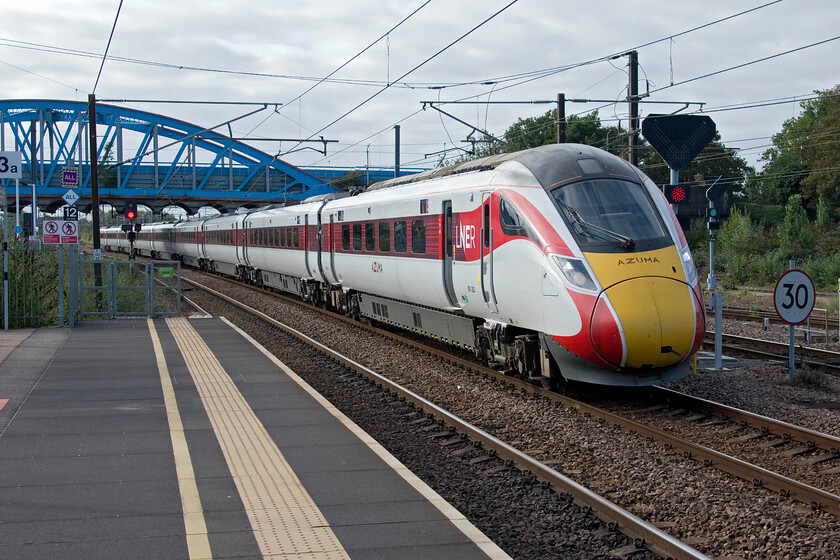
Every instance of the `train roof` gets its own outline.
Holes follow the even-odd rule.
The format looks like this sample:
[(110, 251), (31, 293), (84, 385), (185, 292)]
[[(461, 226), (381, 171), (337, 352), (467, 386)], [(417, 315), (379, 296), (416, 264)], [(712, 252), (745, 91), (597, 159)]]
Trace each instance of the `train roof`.
[(580, 144), (551, 144), (517, 152), (494, 155), (454, 165), (427, 171), (412, 175), (381, 181), (370, 186), (367, 191), (379, 190), (462, 173), (492, 170), (507, 162), (517, 161), (530, 170), (545, 189), (562, 183), (587, 176), (624, 176), (637, 181), (642, 178), (641, 172), (624, 160), (596, 147)]

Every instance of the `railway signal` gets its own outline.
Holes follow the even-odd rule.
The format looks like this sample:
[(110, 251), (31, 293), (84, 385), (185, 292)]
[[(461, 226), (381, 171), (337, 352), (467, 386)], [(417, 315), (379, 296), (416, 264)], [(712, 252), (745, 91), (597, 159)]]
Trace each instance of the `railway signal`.
[(137, 218), (137, 202), (133, 200), (129, 200), (125, 202), (124, 211), (124, 217), (128, 220), (132, 222)]
[(670, 204), (681, 204), (688, 201), (689, 193), (687, 185), (678, 184), (673, 185), (664, 185), (664, 193), (667, 200)]
[(707, 208), (706, 212), (708, 228), (711, 231), (719, 229), (721, 225), (719, 219), (719, 212), (717, 208)]

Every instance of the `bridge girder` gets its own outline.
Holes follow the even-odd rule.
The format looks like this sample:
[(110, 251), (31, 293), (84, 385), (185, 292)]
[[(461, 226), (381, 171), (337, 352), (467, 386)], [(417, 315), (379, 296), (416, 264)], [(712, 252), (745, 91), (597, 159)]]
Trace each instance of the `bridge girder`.
[[(100, 203), (121, 208), (125, 201), (132, 198), (153, 209), (177, 205), (192, 214), (205, 205), (224, 210), (287, 202), (298, 202), (307, 198), (341, 191), (307, 172), (221, 133), (162, 115), (114, 105), (96, 103), (96, 113)], [(62, 170), (75, 167), (79, 178), (77, 193), (81, 198), (77, 204), (82, 211), (90, 210), (90, 154), (88, 138), (88, 106), (87, 102), (52, 100), (0, 100), (0, 149), (21, 151), (23, 156), (24, 185), (36, 184), (37, 204), (41, 210), (54, 211), (65, 204), (61, 197), (68, 191), (62, 183)], [(8, 199), (13, 207), (14, 180), (0, 180), (0, 186), (6, 186)], [(19, 189), (23, 199), (30, 200), (31, 186)], [(161, 147), (161, 137), (169, 143)], [(170, 157), (162, 162), (162, 154)]]

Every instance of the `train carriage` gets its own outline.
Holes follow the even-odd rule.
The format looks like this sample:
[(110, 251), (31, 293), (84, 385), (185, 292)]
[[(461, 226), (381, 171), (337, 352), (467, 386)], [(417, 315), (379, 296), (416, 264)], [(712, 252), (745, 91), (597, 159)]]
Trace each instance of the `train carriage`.
[(197, 268), (201, 268), (206, 258), (206, 254), (204, 250), (204, 240), (203, 228), (205, 219), (197, 219), (199, 220), (182, 221), (171, 224), (172, 245), (173, 259), (180, 260), (183, 264)]
[(308, 263), (307, 234), (306, 221), (309, 205), (287, 207), (264, 210), (248, 214), (244, 221), (246, 232), (244, 240), (246, 246), (242, 263), (248, 268), (240, 273), (255, 283), (300, 295), (304, 293), (302, 280), (310, 279)]
[(616, 156), (589, 146), (564, 144), (500, 155), (380, 183), (358, 196), (308, 201), (298, 206), (262, 209), (239, 214), (149, 229), (172, 238), (172, 253), (188, 264), (257, 284), (295, 293), (314, 304), (328, 306), (354, 317), (366, 317), (405, 328), (470, 349), (478, 356), (528, 378), (550, 384), (561, 378), (610, 385), (644, 385), (680, 378), (690, 372), (705, 329), (703, 298), (691, 254), (675, 217), (658, 188), (636, 168)]
[(160, 223), (158, 224), (147, 224), (142, 226), (141, 233), (145, 230), (149, 241), (149, 248), (150, 254), (153, 259), (164, 260), (173, 260), (174, 254), (173, 223)]
[(241, 277), (241, 268), (244, 264), (244, 233), (243, 233), (245, 214), (235, 214), (206, 219), (202, 225), (202, 243), (204, 256), (200, 261), (200, 266), (205, 270), (235, 277)]

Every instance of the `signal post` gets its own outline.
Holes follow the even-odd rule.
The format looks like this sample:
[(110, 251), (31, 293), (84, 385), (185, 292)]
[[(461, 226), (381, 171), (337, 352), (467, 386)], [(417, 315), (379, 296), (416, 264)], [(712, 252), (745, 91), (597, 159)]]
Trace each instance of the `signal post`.
[[(707, 116), (687, 115), (651, 115), (642, 122), (642, 135), (670, 167), (670, 185), (665, 185), (664, 192), (676, 215), (678, 204), (687, 200), (687, 189), (679, 184), (679, 170), (685, 169), (710, 141), (714, 139), (716, 132), (716, 126), (712, 119)], [(710, 234), (710, 270), (708, 278), (711, 306), (715, 311), (715, 370), (722, 370), (722, 317), (723, 295), (717, 289), (713, 263), (715, 234), (712, 230), (718, 227), (717, 220), (713, 224), (710, 218), (709, 224)], [(719, 179), (705, 192), (710, 205), (710, 213), (714, 210), (714, 200), (727, 184), (723, 184), (714, 191)]]
[(135, 258), (134, 249), (134, 243), (136, 239), (136, 234), (141, 231), (142, 225), (138, 223), (134, 223), (137, 217), (137, 202), (133, 200), (129, 200), (125, 202), (124, 211), (124, 217), (130, 223), (121, 225), (122, 232), (127, 233), (127, 238), (130, 244), (129, 260), (133, 262)]

